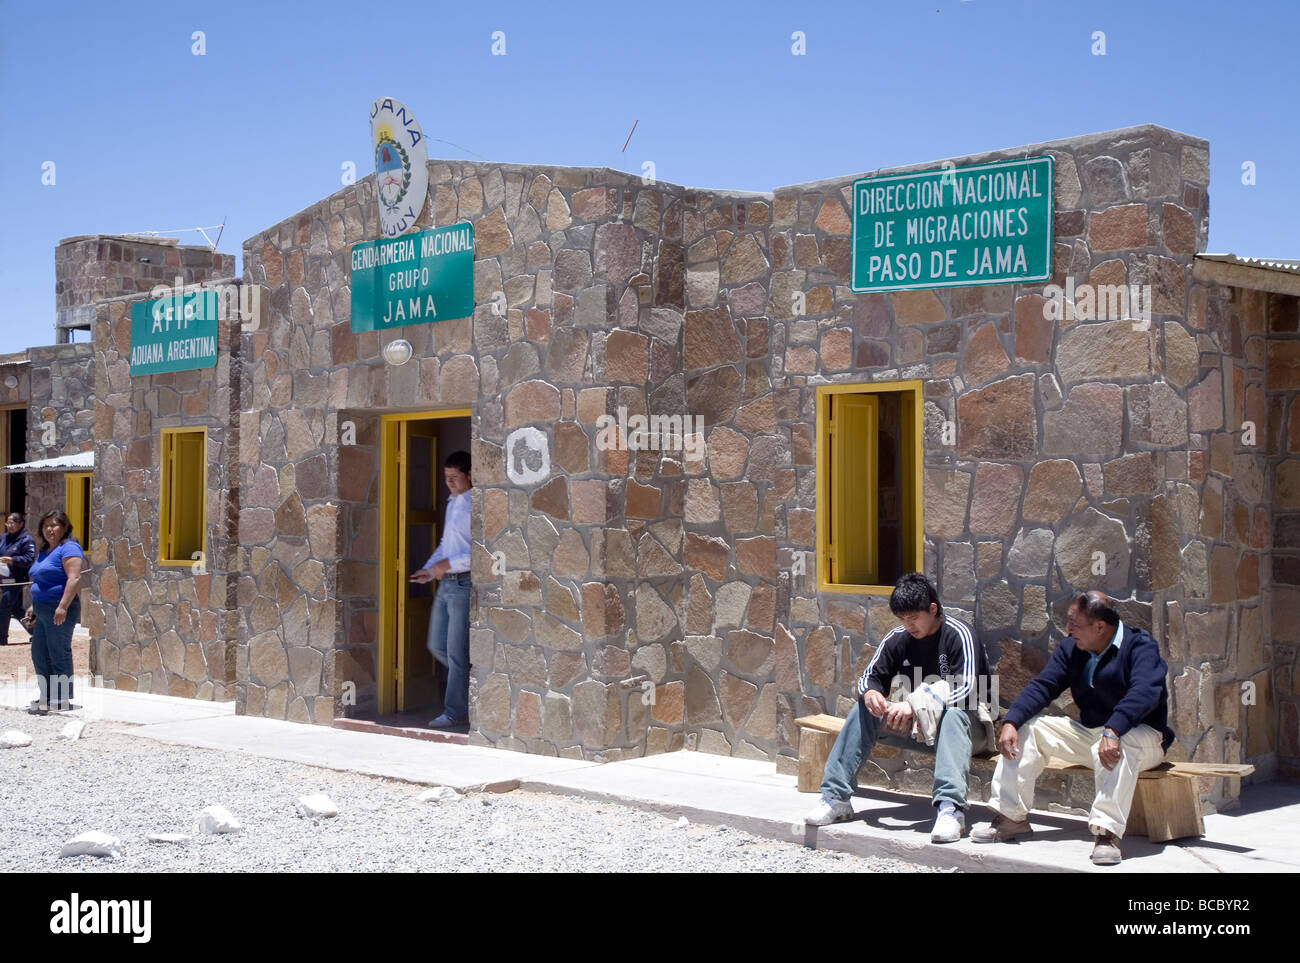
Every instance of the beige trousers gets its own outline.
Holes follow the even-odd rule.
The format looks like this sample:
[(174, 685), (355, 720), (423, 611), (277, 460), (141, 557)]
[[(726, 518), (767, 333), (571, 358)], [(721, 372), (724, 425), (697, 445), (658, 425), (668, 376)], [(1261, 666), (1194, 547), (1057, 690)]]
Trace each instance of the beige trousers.
[(1049, 760), (1055, 759), (1067, 764), (1089, 766), (1095, 771), (1095, 797), (1089, 816), (1089, 827), (1094, 836), (1104, 831), (1123, 837), (1139, 773), (1160, 764), (1164, 757), (1160, 734), (1151, 727), (1139, 724), (1121, 737), (1121, 759), (1109, 771), (1099, 763), (1098, 754), (1103, 728), (1090, 728), (1068, 717), (1039, 715), (1018, 729), (1021, 752), (1014, 761), (999, 755), (992, 783), (989, 806), (1009, 819), (1024, 820), (1033, 806), (1036, 780)]

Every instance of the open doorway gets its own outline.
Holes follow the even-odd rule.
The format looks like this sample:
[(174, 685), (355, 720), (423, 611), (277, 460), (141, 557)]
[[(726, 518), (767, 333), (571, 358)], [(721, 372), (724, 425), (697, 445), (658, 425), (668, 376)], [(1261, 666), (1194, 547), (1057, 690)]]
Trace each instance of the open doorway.
[[(0, 409), (0, 453), (5, 459), (5, 465), (16, 465), (28, 462), (27, 441), (27, 405), (19, 405)], [(14, 512), (27, 513), (25, 473), (0, 474), (0, 506), (5, 514)]]
[(424, 585), (410, 583), (409, 576), (423, 566), (438, 545), (448, 494), (441, 466), (450, 453), (471, 448), (470, 410), (456, 410), (382, 415), (380, 463), (379, 620), (378, 724), (422, 729), (441, 712), (447, 671), (433, 659), (427, 648), (427, 633), (436, 583)]

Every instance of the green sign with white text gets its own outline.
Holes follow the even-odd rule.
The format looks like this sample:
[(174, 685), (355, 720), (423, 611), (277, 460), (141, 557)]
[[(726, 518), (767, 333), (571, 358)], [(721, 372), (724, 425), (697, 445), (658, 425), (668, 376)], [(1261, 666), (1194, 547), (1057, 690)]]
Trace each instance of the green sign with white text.
[(1051, 275), (1053, 204), (1053, 158), (1049, 155), (1002, 162), (861, 179), (853, 183), (852, 290), (861, 292), (903, 290), (1047, 280)]
[(474, 308), (473, 259), (473, 228), (468, 222), (382, 240), (359, 242), (351, 250), (351, 331), (358, 332), (383, 330), (395, 327), (468, 317)]
[(135, 376), (214, 367), (217, 361), (218, 309), (218, 292), (207, 290), (132, 304), (131, 317), (130, 375)]

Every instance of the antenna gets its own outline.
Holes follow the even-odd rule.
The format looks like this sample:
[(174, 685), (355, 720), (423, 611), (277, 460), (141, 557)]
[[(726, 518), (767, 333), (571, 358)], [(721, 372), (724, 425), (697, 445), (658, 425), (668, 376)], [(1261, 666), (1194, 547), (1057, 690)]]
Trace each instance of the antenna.
[[(128, 232), (123, 236), (133, 236), (156, 237), (167, 235), (196, 232), (201, 234), (204, 240), (214, 252), (225, 228), (226, 220), (223, 216), (223, 222), (218, 225), (213, 225), (183, 229), (167, 230), (152, 230)], [(218, 234), (215, 243), (206, 233), (211, 230), (217, 230)]]

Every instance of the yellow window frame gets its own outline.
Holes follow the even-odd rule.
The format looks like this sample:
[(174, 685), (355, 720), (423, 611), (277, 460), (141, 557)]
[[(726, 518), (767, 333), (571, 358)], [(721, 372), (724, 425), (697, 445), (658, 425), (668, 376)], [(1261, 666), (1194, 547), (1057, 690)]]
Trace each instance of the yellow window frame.
[(65, 510), (73, 524), (74, 536), (85, 549), (89, 550), (91, 535), (91, 514), (90, 495), (92, 472), (70, 472), (65, 474)]
[(159, 546), (159, 565), (166, 567), (193, 566), (200, 556), (206, 559), (207, 428), (163, 428), (160, 435)]
[[(878, 499), (878, 395), (887, 393), (900, 395), (903, 444), (900, 451), (904, 494), (902, 510), (904, 572), (921, 570), (924, 558), (923, 489), (924, 398), (922, 380), (825, 385), (817, 388), (816, 521), (817, 582), (819, 592), (888, 595), (894, 586), (879, 584), (877, 503)], [(852, 533), (864, 533), (861, 539), (849, 537)]]

